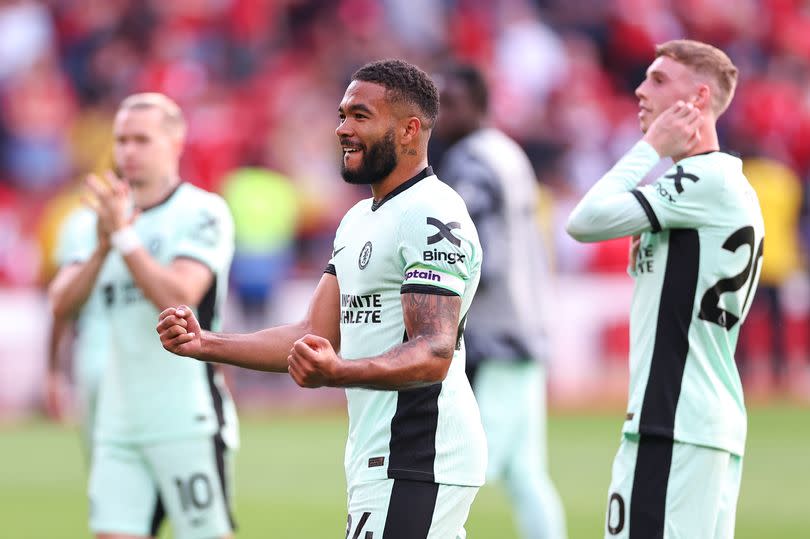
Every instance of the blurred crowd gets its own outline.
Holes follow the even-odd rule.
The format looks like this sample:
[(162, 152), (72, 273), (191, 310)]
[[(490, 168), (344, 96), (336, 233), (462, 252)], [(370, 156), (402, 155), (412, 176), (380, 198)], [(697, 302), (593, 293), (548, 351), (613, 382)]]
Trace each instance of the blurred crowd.
[[(190, 130), (182, 167), (183, 179), (225, 195), (244, 231), (272, 230), (263, 237), (241, 237), (242, 244), (277, 250), (278, 275), (316, 275), (328, 257), (334, 226), (347, 208), (368, 193), (339, 179), (336, 108), (351, 73), (368, 60), (401, 56), (431, 73), (452, 58), (482, 67), (491, 83), (494, 121), (527, 149), (550, 204), (547, 219), (555, 239), (555, 263), (559, 272), (622, 272), (626, 266), (627, 243), (621, 240), (593, 246), (581, 246), (565, 238), (562, 224), (577, 198), (638, 138), (637, 103), (633, 93), (651, 60), (655, 44), (682, 36), (707, 41), (726, 50), (741, 70), (738, 94), (719, 124), (722, 148), (746, 157), (747, 172), (760, 193), (768, 231), (763, 287), (778, 290), (790, 285), (795, 310), (807, 309), (806, 279), (801, 278), (810, 228), (805, 222), (808, 173), (810, 169), (810, 6), (804, 0), (503, 0), (3, 0), (0, 4), (0, 287), (30, 286), (45, 283), (53, 271), (51, 256), (59, 222), (76, 205), (83, 175), (110, 167), (110, 126), (118, 102), (133, 91), (160, 91), (174, 98), (186, 112)], [(443, 144), (437, 140), (431, 150), (436, 163)]]

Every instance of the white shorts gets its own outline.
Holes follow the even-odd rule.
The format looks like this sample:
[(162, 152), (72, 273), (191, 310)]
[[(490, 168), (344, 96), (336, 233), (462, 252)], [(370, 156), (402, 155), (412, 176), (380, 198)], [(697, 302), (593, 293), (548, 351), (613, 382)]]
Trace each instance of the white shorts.
[(643, 436), (639, 438), (624, 436), (614, 461), (607, 508), (605, 538), (654, 539), (732, 539), (734, 535), (737, 499), (739, 494), (742, 466), (742, 458), (722, 450), (678, 442), (666, 438)]
[(467, 536), (464, 527), (472, 503), (478, 491), (478, 487), (461, 486), (397, 479), (384, 480), (359, 483), (349, 488), (348, 495), (347, 539), (463, 539)]
[(226, 447), (219, 436), (149, 444), (119, 444), (99, 443), (95, 445), (89, 486), (90, 506), (90, 529), (96, 533), (118, 533), (142, 536), (156, 536), (160, 524), (166, 515), (171, 522), (174, 537), (178, 539), (209, 539), (229, 534), (234, 530), (230, 504), (233, 450)]

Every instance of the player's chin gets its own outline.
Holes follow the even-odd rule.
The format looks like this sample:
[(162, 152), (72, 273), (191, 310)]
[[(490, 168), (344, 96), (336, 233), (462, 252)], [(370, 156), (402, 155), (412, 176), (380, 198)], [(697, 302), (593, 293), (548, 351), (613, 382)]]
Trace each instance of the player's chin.
[(649, 128), (649, 126), (648, 122), (643, 119), (639, 119), (639, 125), (640, 129), (643, 134), (646, 134)]

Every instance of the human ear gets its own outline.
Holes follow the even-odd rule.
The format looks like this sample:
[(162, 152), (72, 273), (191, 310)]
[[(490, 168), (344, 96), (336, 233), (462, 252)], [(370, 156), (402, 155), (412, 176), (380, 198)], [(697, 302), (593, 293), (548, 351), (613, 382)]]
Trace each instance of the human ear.
[(700, 84), (698, 87), (697, 92), (690, 100), (691, 103), (702, 111), (711, 109), (711, 101), (712, 95), (711, 88), (706, 84)]
[(406, 145), (410, 144), (417, 135), (421, 129), (421, 120), (417, 117), (413, 116), (407, 118), (402, 126), (401, 135), (401, 142)]

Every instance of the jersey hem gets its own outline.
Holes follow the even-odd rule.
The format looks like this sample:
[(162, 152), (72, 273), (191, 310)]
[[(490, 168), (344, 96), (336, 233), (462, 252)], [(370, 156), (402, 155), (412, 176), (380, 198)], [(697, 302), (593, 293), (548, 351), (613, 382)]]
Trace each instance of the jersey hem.
[[(486, 483), (483, 473), (479, 479), (471, 480), (465, 480), (450, 478), (441, 478), (437, 480), (436, 478), (428, 479), (420, 475), (415, 477), (398, 475), (383, 475), (360, 478), (352, 481), (347, 479), (347, 488), (351, 488), (355, 485), (379, 481), (394, 480), (409, 480), (444, 485), (479, 488)], [(417, 472), (417, 474), (424, 474), (424, 472)]]
[(672, 441), (682, 443), (714, 449), (724, 451), (740, 457), (744, 456), (744, 448), (739, 448), (738, 444), (717, 442), (698, 438), (680, 436), (676, 436), (670, 431), (664, 428), (647, 428), (635, 430), (622, 430), (623, 436), (655, 436), (672, 440)]
[(227, 439), (233, 437), (225, 435), (223, 431), (234, 428), (235, 426), (227, 423), (222, 427), (200, 432), (181, 433), (162, 436), (138, 437), (120, 437), (99, 435), (94, 441), (94, 443), (114, 445), (151, 445), (165, 443), (175, 442), (179, 440), (202, 439), (207, 439), (219, 434), (228, 449), (238, 449), (240, 445), (238, 439), (232, 443)]
[(399, 479), (435, 483), (435, 473), (416, 470), (402, 469), (394, 469), (388, 468), (388, 479)]

